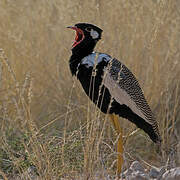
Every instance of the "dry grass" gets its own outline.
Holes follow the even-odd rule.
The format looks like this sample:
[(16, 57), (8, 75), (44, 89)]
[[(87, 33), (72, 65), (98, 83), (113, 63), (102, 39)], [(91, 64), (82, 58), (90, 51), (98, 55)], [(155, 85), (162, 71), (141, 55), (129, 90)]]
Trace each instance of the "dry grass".
[[(151, 166), (180, 165), (180, 160), (177, 155), (180, 132), (180, 26), (180, 0), (114, 0), (110, 1), (106, 0), (79, 1), (47, 0), (42, 1), (30, 0), (18, 0), (14, 1), (6, 0), (0, 0), (0, 7), (0, 84), (0, 145), (0, 175), (6, 179), (25, 173), (29, 167), (34, 167), (39, 179), (57, 179), (61, 177), (68, 179), (79, 178), (79, 174), (83, 173), (85, 177), (92, 179), (96, 176), (97, 172), (114, 173), (114, 163), (116, 155), (115, 148), (116, 137), (107, 117), (101, 114), (88, 100), (77, 81), (71, 77), (68, 65), (68, 60), (71, 54), (70, 48), (74, 35), (64, 27), (80, 22), (94, 23), (104, 29), (103, 38), (96, 49), (101, 52), (105, 52), (119, 59), (129, 67), (136, 75), (153, 110), (157, 117), (163, 139), (163, 147), (160, 153), (146, 135), (141, 130), (128, 138), (125, 144), (125, 168), (135, 159), (140, 160), (147, 168)], [(121, 120), (126, 134), (136, 129), (133, 125), (121, 118)], [(30, 174), (27, 178), (31, 179)]]

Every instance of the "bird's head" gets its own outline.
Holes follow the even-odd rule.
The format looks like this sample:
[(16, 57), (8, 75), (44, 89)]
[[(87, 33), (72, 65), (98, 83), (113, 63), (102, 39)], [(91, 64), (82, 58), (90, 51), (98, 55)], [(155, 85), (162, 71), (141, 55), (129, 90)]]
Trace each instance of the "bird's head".
[(94, 25), (86, 23), (77, 23), (79, 24), (75, 24), (75, 26), (70, 26), (66, 28), (70, 28), (76, 31), (76, 34), (74, 42), (72, 46), (72, 50), (75, 49), (80, 48), (80, 49), (84, 47), (90, 47), (94, 48), (94, 47), (99, 39), (101, 39), (102, 30), (98, 27)]

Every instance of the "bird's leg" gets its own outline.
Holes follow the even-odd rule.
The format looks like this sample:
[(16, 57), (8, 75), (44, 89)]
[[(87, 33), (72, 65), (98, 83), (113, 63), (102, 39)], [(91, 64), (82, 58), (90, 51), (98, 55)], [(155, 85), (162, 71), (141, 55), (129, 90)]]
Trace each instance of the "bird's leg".
[(118, 155), (117, 160), (117, 170), (118, 176), (121, 172), (123, 163), (123, 141), (122, 128), (120, 126), (119, 119), (118, 121), (118, 116), (114, 114), (110, 115), (110, 118), (115, 129), (119, 136), (117, 144), (117, 151)]

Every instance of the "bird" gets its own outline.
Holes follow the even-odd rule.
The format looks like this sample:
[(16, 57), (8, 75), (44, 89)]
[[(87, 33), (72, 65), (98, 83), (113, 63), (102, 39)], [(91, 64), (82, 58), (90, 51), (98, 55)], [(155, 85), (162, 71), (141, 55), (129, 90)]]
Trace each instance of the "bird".
[(71, 48), (72, 54), (69, 60), (69, 65), (72, 76), (75, 76), (80, 82), (86, 94), (91, 100), (103, 113), (108, 114), (113, 125), (119, 136), (117, 144), (117, 173), (121, 173), (124, 160), (123, 159), (123, 134), (121, 126), (118, 118), (121, 117), (126, 119), (135, 124), (139, 128), (143, 130), (147, 134), (154, 143), (161, 144), (161, 137), (159, 131), (157, 122), (155, 116), (152, 111), (146, 100), (142, 90), (136, 78), (130, 70), (122, 62), (117, 59), (112, 57), (105, 53), (95, 52), (94, 49), (98, 41), (101, 39), (103, 30), (95, 25), (88, 23), (78, 23), (73, 26), (66, 27), (76, 31), (75, 39), (73, 43)]

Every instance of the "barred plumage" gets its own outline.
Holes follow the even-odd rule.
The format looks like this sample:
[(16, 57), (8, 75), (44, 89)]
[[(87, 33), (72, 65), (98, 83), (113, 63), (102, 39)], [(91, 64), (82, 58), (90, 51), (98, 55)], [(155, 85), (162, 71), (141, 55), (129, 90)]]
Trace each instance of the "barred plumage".
[[(111, 92), (113, 91), (112, 88), (117, 88), (117, 91), (120, 92), (119, 89), (120, 88), (127, 93), (132, 101), (132, 103), (129, 107), (132, 108), (133, 104), (134, 101), (136, 107), (133, 109), (137, 108), (138, 109), (134, 111), (146, 121), (153, 126), (154, 131), (156, 132), (159, 137), (159, 134), (157, 122), (155, 119), (155, 117), (150, 108), (146, 100), (138, 82), (135, 77), (132, 73), (126, 66), (116, 59), (111, 59), (105, 71), (105, 76), (102, 78), (104, 78), (104, 82), (106, 82), (106, 79), (108, 75), (114, 85), (114, 86), (108, 86), (108, 83), (105, 83), (105, 84), (110, 91)], [(119, 93), (118, 97), (114, 97), (117, 101), (122, 98), (120, 93)], [(138, 113), (139, 110), (142, 113)], [(119, 86), (116, 87), (116, 84), (117, 85)]]

